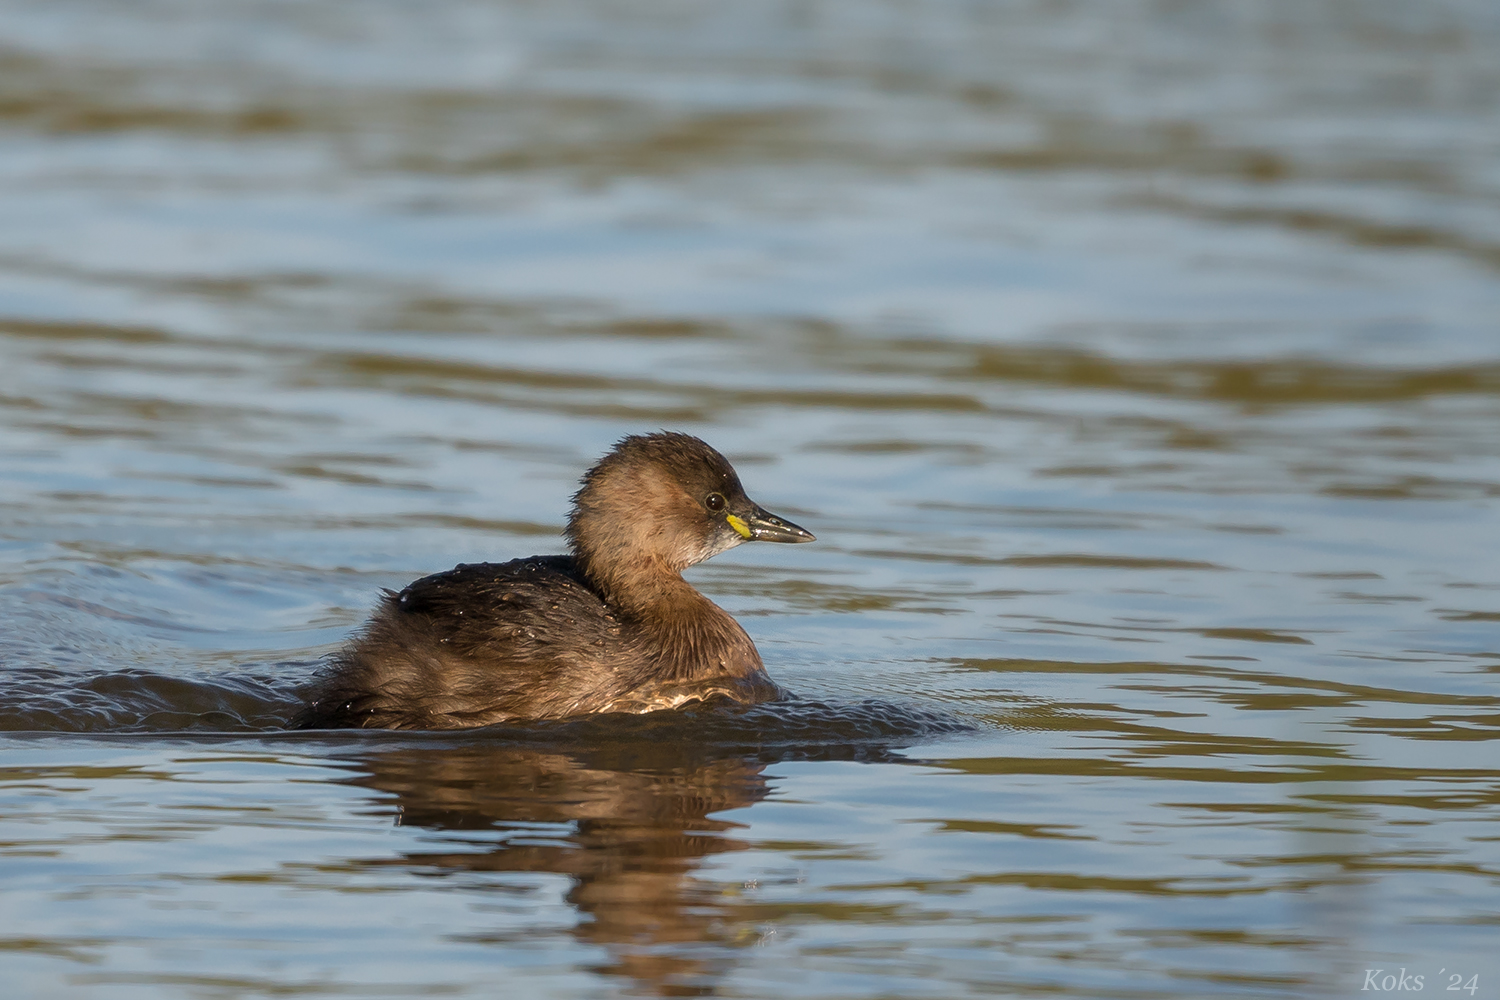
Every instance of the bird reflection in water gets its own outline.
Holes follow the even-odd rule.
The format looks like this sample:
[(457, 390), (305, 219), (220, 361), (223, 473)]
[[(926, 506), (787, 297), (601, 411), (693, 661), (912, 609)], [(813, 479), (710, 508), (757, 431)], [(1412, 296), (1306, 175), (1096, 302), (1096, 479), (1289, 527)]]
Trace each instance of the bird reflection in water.
[[(454, 839), (454, 851), (409, 852), (383, 863), (426, 874), (547, 873), (567, 876), (573, 882), (565, 897), (580, 918), (571, 930), (579, 943), (604, 949), (609, 958), (591, 971), (629, 981), (631, 991), (660, 997), (713, 994), (745, 946), (756, 944), (774, 909), (739, 894), (739, 884), (727, 886), (697, 874), (707, 858), (755, 846), (734, 834), (745, 826), (722, 815), (766, 799), (774, 779), (765, 775), (767, 765), (786, 760), (909, 760), (892, 751), (913, 742), (914, 730), (959, 728), (951, 721), (911, 715), (899, 720), (880, 706), (882, 735), (860, 731), (855, 709), (829, 710), (825, 725), (793, 727), (795, 738), (779, 744), (743, 739), (713, 742), (681, 721), (671, 726), (626, 719), (627, 739), (601, 738), (616, 722), (600, 718), (567, 730), (568, 739), (535, 741), (536, 730), (523, 731), (519, 744), (490, 729), (483, 739), (458, 742), (449, 735), (359, 756), (360, 773), (351, 781), (393, 798), (402, 824), (440, 831), (495, 831), (503, 839)], [(744, 738), (760, 723), (740, 715)], [(497, 935), (496, 944), (514, 945), (513, 936)], [(802, 702), (804, 719), (820, 707)]]
[[(655, 752), (639, 747), (572, 754), (490, 744), (464, 748), (409, 748), (366, 758), (369, 773), (359, 783), (396, 795), (403, 824), (439, 830), (502, 829), (524, 824), (524, 835), (480, 851), (406, 853), (398, 862), (417, 869), (450, 873), (527, 872), (561, 874), (573, 879), (565, 900), (582, 916), (574, 931), (581, 943), (605, 947), (611, 957), (598, 972), (629, 978), (654, 995), (695, 995), (725, 971), (730, 955), (684, 957), (682, 946), (732, 946), (740, 935), (733, 902), (716, 885), (693, 876), (704, 858), (750, 846), (728, 834), (740, 825), (711, 815), (753, 804), (768, 793), (763, 764), (738, 758), (690, 762), (666, 748)], [(534, 829), (535, 824), (565, 824), (569, 829), (553, 833)]]

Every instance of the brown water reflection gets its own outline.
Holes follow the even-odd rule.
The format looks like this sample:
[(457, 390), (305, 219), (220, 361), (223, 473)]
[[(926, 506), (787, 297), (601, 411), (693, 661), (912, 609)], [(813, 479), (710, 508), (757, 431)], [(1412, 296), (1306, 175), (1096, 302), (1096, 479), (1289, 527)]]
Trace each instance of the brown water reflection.
[[(579, 944), (602, 948), (607, 956), (594, 970), (629, 982), (631, 988), (656, 996), (707, 995), (732, 961), (732, 950), (754, 941), (754, 933), (724, 887), (696, 875), (704, 860), (720, 853), (749, 850), (750, 845), (735, 835), (746, 826), (713, 815), (747, 807), (769, 794), (762, 763), (733, 758), (694, 761), (676, 745), (560, 753), (492, 746), (401, 750), (360, 758), (366, 772), (354, 782), (392, 798), (401, 824), (441, 831), (499, 831), (504, 842), (485, 850), (488, 840), (474, 840), (466, 850), (408, 852), (384, 862), (427, 875), (517, 872), (563, 875), (572, 881), (565, 898), (580, 917), (572, 932)], [(514, 939), (504, 935), (491, 943), (512, 947)], [(467, 934), (466, 940), (485, 944), (484, 934)]]
[[(629, 990), (655, 996), (714, 995), (745, 949), (761, 941), (765, 924), (798, 912), (751, 898), (762, 880), (740, 887), (702, 871), (711, 860), (730, 853), (765, 850), (765, 843), (746, 838), (745, 810), (773, 794), (767, 767), (782, 761), (910, 764), (893, 747), (925, 733), (973, 731), (949, 716), (914, 715), (877, 703), (839, 708), (795, 701), (748, 712), (701, 711), (683, 719), (605, 719), (512, 733), (497, 730), (468, 741), (450, 740), (358, 754), (348, 784), (378, 793), (377, 810), (395, 810), (397, 826), (440, 833), (442, 850), (405, 850), (396, 856), (362, 862), (368, 867), (455, 878), (456, 886), (492, 890), (504, 885), (487, 878), (477, 886), (470, 877), (509, 873), (565, 876), (570, 882), (563, 899), (577, 914), (571, 933), (579, 945), (602, 949), (608, 958), (591, 969), (627, 981)], [(505, 948), (517, 945), (516, 934), (470, 931), (463, 941)], [(540, 739), (555, 746), (523, 745)]]

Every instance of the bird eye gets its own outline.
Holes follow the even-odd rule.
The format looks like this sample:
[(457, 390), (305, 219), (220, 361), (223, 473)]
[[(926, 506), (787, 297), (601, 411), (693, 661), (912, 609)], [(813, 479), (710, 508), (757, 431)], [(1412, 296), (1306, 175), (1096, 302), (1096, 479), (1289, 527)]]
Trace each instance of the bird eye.
[(716, 492), (708, 495), (705, 499), (704, 503), (708, 510), (712, 512), (719, 512), (725, 509), (727, 503), (725, 497), (721, 494)]

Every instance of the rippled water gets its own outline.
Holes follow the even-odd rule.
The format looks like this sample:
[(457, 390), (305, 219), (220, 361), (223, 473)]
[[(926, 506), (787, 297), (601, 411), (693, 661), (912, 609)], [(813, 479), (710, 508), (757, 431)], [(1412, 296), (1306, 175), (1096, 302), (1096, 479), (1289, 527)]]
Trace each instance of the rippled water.
[[(1388, 991), (1497, 997), (1500, 892), (1500, 15), (1481, 0), (957, 2), (547, 3), (3, 2), (0, 20), (0, 959), (7, 995), (26, 997), (498, 996), (1072, 997), (1349, 996)], [(360, 622), (378, 590), (457, 563), (554, 551), (576, 477), (620, 435), (661, 427), (699, 433), (732, 458), (753, 497), (818, 534), (818, 545), (744, 547), (692, 571), (691, 580), (743, 621), (793, 702), (438, 735), (283, 732), (320, 657)]]

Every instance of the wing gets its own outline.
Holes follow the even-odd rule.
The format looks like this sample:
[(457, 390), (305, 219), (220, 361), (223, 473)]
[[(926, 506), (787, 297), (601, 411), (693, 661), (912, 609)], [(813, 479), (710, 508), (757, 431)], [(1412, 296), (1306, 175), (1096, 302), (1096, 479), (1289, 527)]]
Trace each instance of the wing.
[(570, 556), (524, 558), (501, 564), (462, 564), (448, 571), (420, 579), (384, 601), (383, 617), (399, 630), (413, 629), (441, 643), (457, 655), (521, 661), (595, 643), (599, 639), (618, 632), (618, 625), (599, 595), (586, 584)]
[(586, 584), (569, 556), (547, 556), (496, 564), (467, 564), (418, 580), (399, 593), (388, 592), (362, 633), (334, 656), (317, 698), (296, 724), (305, 727), (355, 726), (402, 729), (467, 727), (514, 718), (557, 717), (588, 709), (577, 702), (581, 691), (599, 695), (616, 687), (603, 664), (607, 651), (619, 649), (621, 628), (598, 594)]

